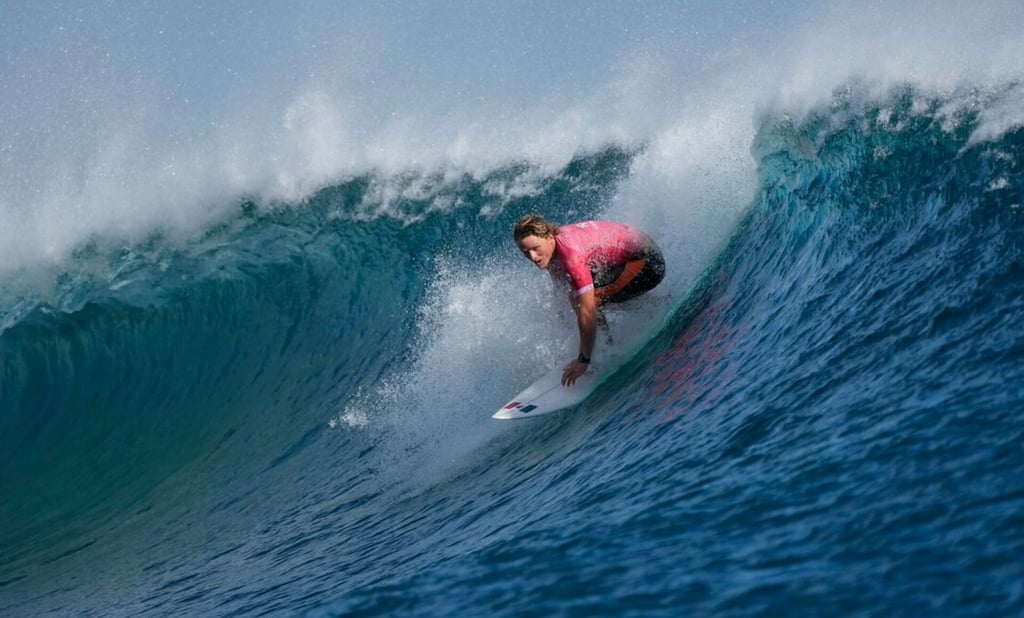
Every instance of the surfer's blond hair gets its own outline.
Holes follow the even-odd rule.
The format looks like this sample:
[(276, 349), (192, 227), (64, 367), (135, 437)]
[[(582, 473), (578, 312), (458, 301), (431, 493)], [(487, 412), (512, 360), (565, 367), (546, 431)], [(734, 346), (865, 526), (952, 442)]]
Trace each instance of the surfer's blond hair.
[(551, 223), (541, 216), (534, 214), (529, 214), (520, 218), (514, 227), (513, 234), (514, 240), (517, 242), (523, 238), (531, 235), (543, 238), (547, 238), (557, 236), (559, 231), (558, 225)]

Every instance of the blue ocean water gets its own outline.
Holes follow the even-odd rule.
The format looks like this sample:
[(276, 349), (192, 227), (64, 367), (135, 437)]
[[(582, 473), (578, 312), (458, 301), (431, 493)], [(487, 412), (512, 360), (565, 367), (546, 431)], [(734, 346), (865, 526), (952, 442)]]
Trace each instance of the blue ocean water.
[[(666, 304), (650, 343), (587, 402), (572, 411), (517, 423), (492, 421), (489, 414), (547, 365), (559, 362), (574, 334), (539, 277), (508, 240), (511, 223), (525, 212), (542, 212), (560, 222), (602, 216), (627, 181), (643, 149), (619, 144), (583, 153), (556, 170), (516, 161), (484, 175), (351, 176), (293, 203), (235, 199), (222, 222), (187, 240), (155, 233), (131, 245), (95, 238), (57, 265), (7, 274), (0, 291), (0, 615), (715, 615), (980, 615), (1019, 616), (1024, 600), (1024, 129), (973, 140), (985, 116), (1020, 88), (941, 96), (903, 86), (878, 96), (852, 83), (806, 115), (763, 114), (750, 148), (757, 170), (757, 188), (721, 248), (692, 277), (658, 293)], [(493, 189), (522, 184), (531, 188), (514, 194)]]

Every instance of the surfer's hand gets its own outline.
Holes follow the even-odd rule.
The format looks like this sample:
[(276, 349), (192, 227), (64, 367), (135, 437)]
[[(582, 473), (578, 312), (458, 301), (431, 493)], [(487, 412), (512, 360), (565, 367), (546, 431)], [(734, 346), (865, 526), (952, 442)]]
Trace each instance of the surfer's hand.
[(564, 368), (561, 382), (563, 386), (571, 386), (575, 383), (576, 379), (583, 375), (587, 370), (589, 366), (574, 359), (568, 364)]

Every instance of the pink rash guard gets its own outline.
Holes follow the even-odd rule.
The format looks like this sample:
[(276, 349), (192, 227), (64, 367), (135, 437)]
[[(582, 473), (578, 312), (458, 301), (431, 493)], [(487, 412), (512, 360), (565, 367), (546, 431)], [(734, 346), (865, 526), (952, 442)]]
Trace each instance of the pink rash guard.
[(593, 271), (597, 271), (635, 259), (638, 254), (651, 246), (651, 240), (642, 232), (627, 225), (604, 221), (586, 221), (561, 226), (555, 238), (556, 244), (555, 258), (550, 273), (553, 279), (558, 280), (568, 276), (575, 298), (594, 289)]

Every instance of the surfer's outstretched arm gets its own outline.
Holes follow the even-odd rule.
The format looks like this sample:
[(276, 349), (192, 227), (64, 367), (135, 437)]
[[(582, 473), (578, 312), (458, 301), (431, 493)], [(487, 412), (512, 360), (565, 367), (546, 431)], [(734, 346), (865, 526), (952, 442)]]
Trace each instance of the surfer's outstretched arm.
[(562, 385), (571, 386), (581, 376), (586, 372), (595, 345), (598, 316), (596, 298), (593, 290), (589, 290), (575, 299), (574, 308), (576, 313), (580, 339), (579, 346), (579, 356), (568, 364), (564, 369), (562, 379)]

